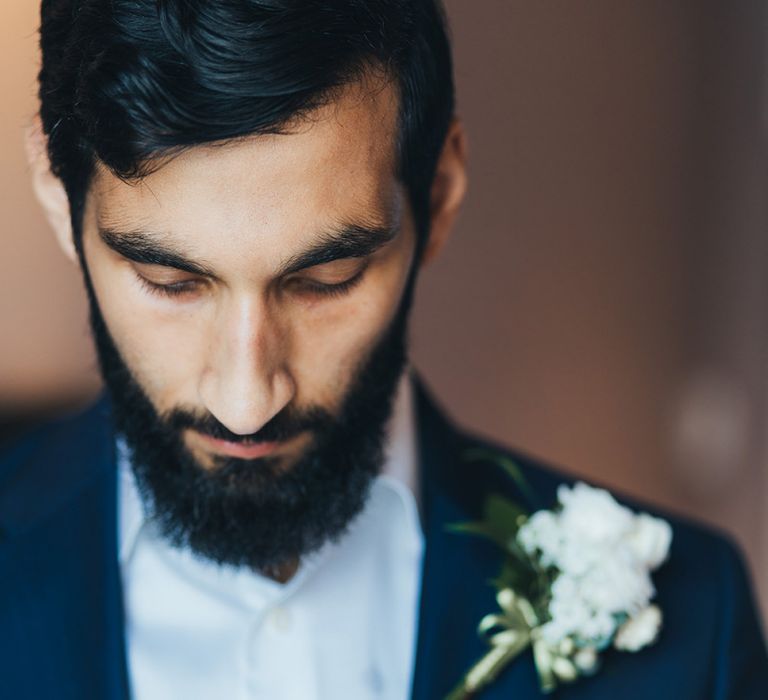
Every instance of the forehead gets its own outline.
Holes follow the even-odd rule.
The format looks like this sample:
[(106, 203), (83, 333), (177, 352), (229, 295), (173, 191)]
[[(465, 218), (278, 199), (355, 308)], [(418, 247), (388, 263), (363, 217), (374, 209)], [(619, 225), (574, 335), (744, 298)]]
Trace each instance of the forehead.
[(176, 242), (208, 254), (212, 245), (234, 246), (238, 241), (263, 249), (288, 249), (321, 230), (344, 223), (385, 223), (400, 206), (401, 191), (396, 178), (397, 95), (395, 87), (389, 82), (347, 85), (334, 100), (287, 126), (285, 134), (252, 136), (224, 144), (196, 146), (181, 153), (138, 182), (124, 182), (103, 167), (97, 168), (89, 196), (86, 216), (100, 227), (158, 232), (167, 241)]

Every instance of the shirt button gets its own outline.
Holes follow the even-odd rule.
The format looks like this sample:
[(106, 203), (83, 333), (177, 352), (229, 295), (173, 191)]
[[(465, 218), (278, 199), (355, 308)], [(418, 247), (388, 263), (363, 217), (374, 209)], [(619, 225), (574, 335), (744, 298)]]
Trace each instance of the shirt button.
[(271, 610), (267, 619), (269, 624), (275, 629), (281, 632), (286, 632), (290, 629), (292, 621), (290, 612), (286, 608), (278, 606)]

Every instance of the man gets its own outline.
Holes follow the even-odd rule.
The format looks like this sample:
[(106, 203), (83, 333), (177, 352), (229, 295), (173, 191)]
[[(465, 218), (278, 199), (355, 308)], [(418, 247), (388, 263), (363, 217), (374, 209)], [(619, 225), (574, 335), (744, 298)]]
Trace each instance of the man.
[[(466, 462), (467, 449), (485, 445), (448, 424), (407, 366), (407, 319), (418, 270), (440, 253), (466, 190), (465, 135), (454, 115), (450, 54), (439, 7), (431, 0), (336, 0), (299, 3), (267, 0), (43, 0), (41, 19), (40, 121), (29, 142), (36, 192), (64, 251), (83, 273), (106, 395), (84, 414), (39, 428), (0, 458), (0, 637), (3, 698), (100, 698), (444, 698), (487, 648), (476, 627), (496, 606), (491, 580), (503, 558), (492, 544), (448, 530), (451, 524), (477, 519), (488, 494), (503, 492), (530, 510), (553, 507), (562, 475), (515, 455), (529, 488), (520, 489), (488, 460)], [(602, 671), (556, 691), (561, 698), (759, 698), (768, 694), (765, 649), (744, 568), (733, 547), (720, 537), (675, 520), (671, 554), (654, 579), (665, 628), (656, 644), (636, 654), (607, 653)], [(529, 651), (504, 669), (481, 698), (535, 698), (541, 693)]]

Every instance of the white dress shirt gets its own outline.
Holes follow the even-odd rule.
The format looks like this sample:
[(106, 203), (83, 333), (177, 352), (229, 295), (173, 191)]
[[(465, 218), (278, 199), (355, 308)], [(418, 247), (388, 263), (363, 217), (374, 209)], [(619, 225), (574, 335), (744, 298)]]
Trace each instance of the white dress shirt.
[(129, 678), (134, 700), (405, 700), (409, 695), (414, 662), (424, 541), (415, 498), (417, 468), (416, 441), (410, 378), (406, 370), (399, 384), (389, 430), (384, 471), (375, 481), (365, 509), (338, 543), (330, 544), (303, 560), (293, 578), (283, 585), (244, 568), (221, 566), (165, 543), (144, 515), (124, 445), (120, 445), (120, 560), (124, 594)]

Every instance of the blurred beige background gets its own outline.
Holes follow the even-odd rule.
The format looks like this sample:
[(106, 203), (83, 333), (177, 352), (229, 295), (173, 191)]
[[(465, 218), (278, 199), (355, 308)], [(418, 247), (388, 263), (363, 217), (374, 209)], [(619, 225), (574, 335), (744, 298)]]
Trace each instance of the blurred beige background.
[[(471, 192), (447, 254), (422, 276), (414, 322), (415, 362), (456, 420), (591, 479), (727, 529), (745, 549), (764, 607), (768, 611), (768, 480), (766, 473), (768, 306), (765, 164), (766, 6), (758, 0), (728, 3), (711, 0), (581, 0), (565, 3), (548, 0), (449, 0), (447, 6), (453, 29), (460, 112), (471, 137)], [(37, 1), (5, 0), (0, 11), (0, 121), (2, 224), (0, 243), (0, 416), (11, 419), (37, 409), (87, 400), (98, 389), (78, 274), (59, 254), (32, 199), (21, 136), (35, 108)]]

